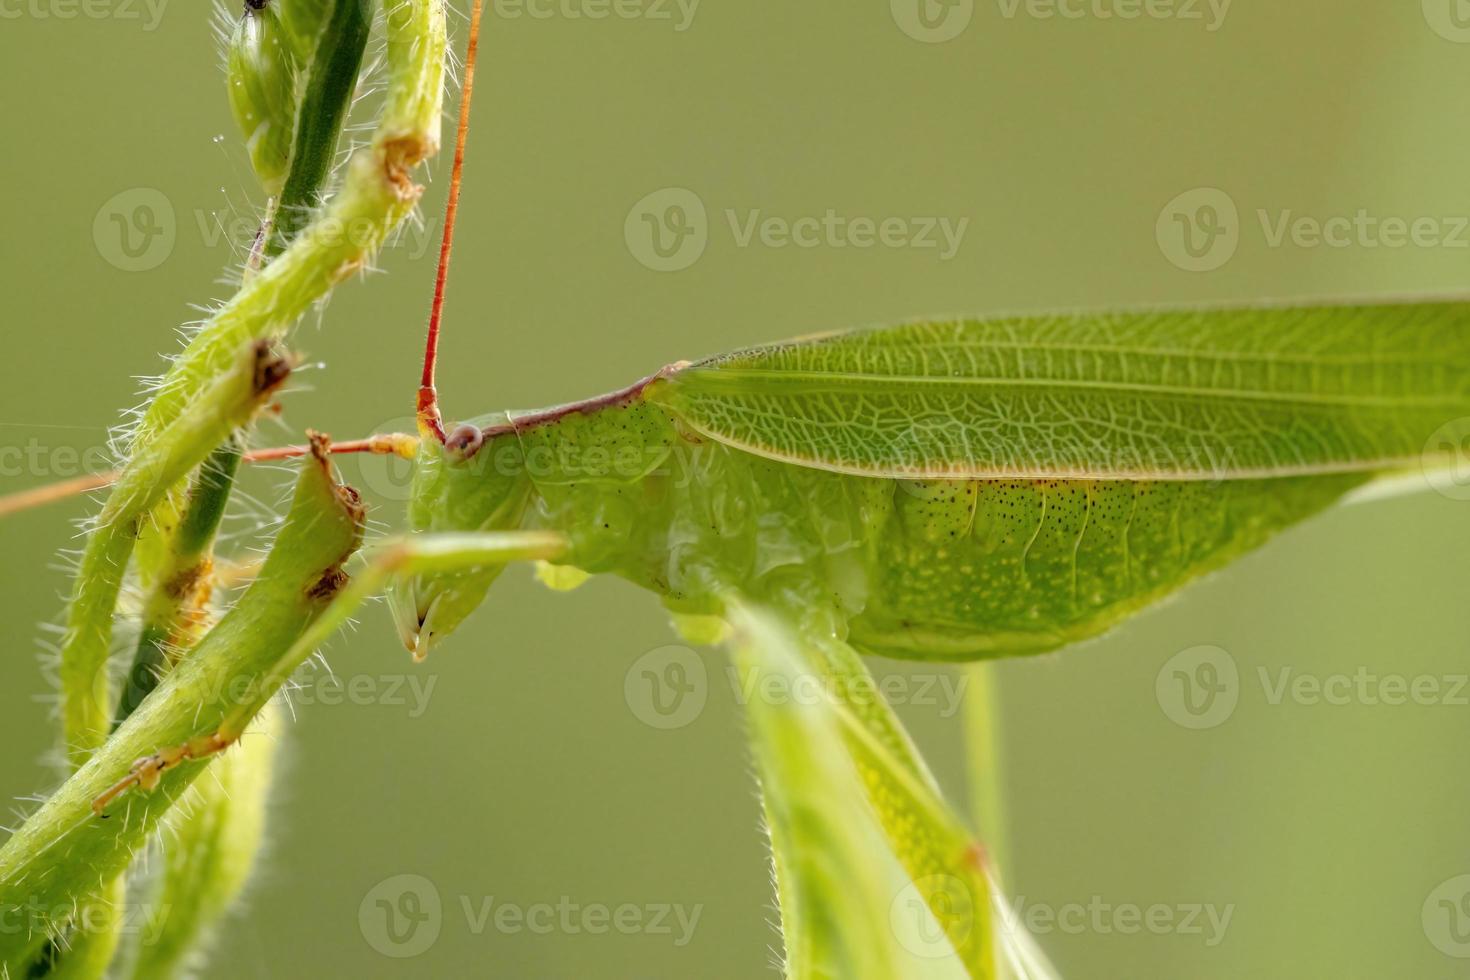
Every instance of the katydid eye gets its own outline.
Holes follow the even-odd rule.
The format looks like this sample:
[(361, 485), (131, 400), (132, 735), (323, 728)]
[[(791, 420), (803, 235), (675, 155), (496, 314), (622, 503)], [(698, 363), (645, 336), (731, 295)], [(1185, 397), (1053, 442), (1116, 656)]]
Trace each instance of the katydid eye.
[(484, 437), (482, 430), (478, 427), (470, 424), (461, 424), (452, 430), (446, 438), (445, 445), (446, 450), (466, 458), (472, 456), (482, 445)]

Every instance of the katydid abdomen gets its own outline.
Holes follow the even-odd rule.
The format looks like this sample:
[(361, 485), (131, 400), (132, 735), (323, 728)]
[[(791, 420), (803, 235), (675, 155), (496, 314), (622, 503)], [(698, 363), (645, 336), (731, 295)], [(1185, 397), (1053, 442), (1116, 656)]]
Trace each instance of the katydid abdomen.
[[(727, 593), (776, 602), (789, 591), (823, 607), (862, 650), (901, 657), (966, 659), (1042, 652), (1097, 635), (1144, 606), (1239, 556), (1377, 476), (1455, 457), (1470, 436), (1470, 311), (1448, 304), (1162, 312), (919, 323), (776, 345), (671, 368), (615, 394), (562, 408), (486, 419), (424, 444), (411, 519), (418, 530), (531, 527), (565, 532), (572, 543), (563, 561), (587, 572), (618, 574), (659, 594), (674, 611), (720, 615)], [(396, 601), (406, 640), (420, 648), (454, 627), (479, 602), (495, 571), (487, 570), (453, 583), (418, 582)]]

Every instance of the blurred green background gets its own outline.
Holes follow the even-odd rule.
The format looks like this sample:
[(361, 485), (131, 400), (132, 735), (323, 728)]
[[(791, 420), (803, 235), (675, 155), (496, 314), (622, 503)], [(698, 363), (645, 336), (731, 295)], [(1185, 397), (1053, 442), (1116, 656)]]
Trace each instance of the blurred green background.
[[(1455, 2), (1279, 3), (982, 2), (754, 3), (644, 3), (596, 20), (597, 0), (506, 3), (488, 16), (440, 382), (450, 416), (553, 403), (619, 386), (669, 361), (795, 334), (922, 314), (1238, 299), (1462, 290), (1470, 280), (1470, 39)], [(1469, 975), (1470, 917), (1457, 909), (1470, 869), (1470, 717), (1464, 565), (1470, 546), (1470, 503), (1433, 493), (1336, 510), (1087, 649), (999, 666), (1010, 843), (1004, 870), (1023, 907), (1062, 917), (1038, 937), (1067, 978), (1455, 977)], [(623, 682), (641, 656), (675, 642), (654, 600), (614, 581), (558, 596), (512, 572), (454, 642), (412, 671), (381, 607), (327, 653), (346, 694), (308, 674), (286, 747), (270, 846), (250, 895), (205, 972), (216, 977), (746, 978), (772, 975), (771, 895), (735, 695), (711, 652), (704, 710), (674, 731), (645, 725)], [(0, 493), (97, 467), (105, 435), (198, 306), (222, 298), (260, 202), (229, 116), (207, 7), (181, 0), (0, 0), (0, 88), (5, 91), (0, 287), (8, 368), (0, 395)], [(262, 442), (294, 440), (307, 425), (347, 437), (408, 425), (446, 169), (440, 159), (424, 220), (294, 335), (297, 349), (328, 368), (301, 373)], [(56, 744), (39, 645), (68, 581), (55, 562), (91, 505), (73, 500), (0, 523), (0, 602), (9, 641), (0, 694), (0, 794), (19, 799), (54, 785), (43, 758)], [(741, 241), (729, 218), (822, 216), (968, 219), (958, 252), (824, 240), (810, 248)], [(698, 906), (694, 936), (496, 929), (479, 918), (487, 906)], [(681, 272), (654, 272), (634, 204), (667, 187), (691, 190), (706, 211), (703, 254)], [(929, 667), (877, 664), (913, 682), (904, 711), (956, 799), (966, 797), (962, 728)], [(437, 937), (413, 958), (388, 956), (367, 921), (385, 880), (420, 875), (441, 901)], [(1202, 645), (1221, 648), (1238, 672), (1232, 712), (1204, 729), (1178, 724), (1171, 658)], [(1273, 697), (1283, 669), (1292, 676), (1435, 678), (1440, 693), (1420, 705)], [(1359, 215), (1428, 220), (1437, 234), (1399, 247), (1360, 224), (1336, 247), (1273, 233), (1279, 222)], [(377, 460), (346, 464), (384, 529), (399, 526), (406, 476)], [(242, 549), (287, 478), (256, 471), (232, 528)], [(1193, 260), (1176, 235), (1214, 204), (1220, 231)], [(1166, 906), (1177, 926), (1154, 933), (1119, 910)], [(1231, 918), (1214, 936), (1209, 911)]]

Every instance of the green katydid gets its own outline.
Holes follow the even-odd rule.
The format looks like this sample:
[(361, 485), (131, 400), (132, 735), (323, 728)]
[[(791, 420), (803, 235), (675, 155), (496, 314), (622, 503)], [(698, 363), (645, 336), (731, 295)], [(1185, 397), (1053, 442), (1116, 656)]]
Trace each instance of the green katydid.
[[(1123, 312), (917, 322), (771, 345), (694, 363), (679, 362), (614, 393), (541, 411), (497, 413), (445, 430), (433, 378), (473, 81), (479, 3), (473, 11), (458, 136), (418, 406), (420, 436), (409, 516), (413, 532), (554, 532), (569, 542), (554, 561), (587, 574), (618, 574), (654, 592), (676, 613), (722, 617), (726, 595), (802, 611), (863, 652), (918, 659), (959, 660), (1046, 652), (1091, 637), (1378, 478), (1452, 464), (1470, 432), (1470, 307), (1459, 301)], [(481, 604), (503, 563), (450, 563), (451, 568), (397, 579), (388, 591), (401, 637), (422, 658)]]
[[(390, 576), (391, 607), (406, 645), (421, 658), (478, 607), (507, 561), (537, 558), (588, 574), (615, 573), (651, 590), (676, 614), (739, 619), (746, 605), (778, 610), (821, 670), (857, 676), (845, 650), (919, 659), (956, 660), (1046, 652), (1093, 636), (1374, 480), (1452, 462), (1470, 431), (1470, 305), (1458, 302), (1168, 311), (930, 321), (772, 345), (695, 363), (679, 362), (611, 394), (542, 411), (497, 413), (446, 429), (440, 415), (433, 374), (471, 92), (476, 4), (443, 248), (419, 400), (420, 441), (409, 518), (420, 552), (389, 550), (266, 675), (265, 698), (352, 606)], [(903, 788), (895, 825), (919, 809), (942, 812), (931, 779), (890, 717), (880, 709), (851, 723), (850, 752), (871, 775)], [(126, 778), (96, 797), (97, 812), (133, 786), (155, 787), (165, 772), (231, 745), (263, 701), (251, 701), (212, 730), (140, 761)], [(952, 868), (958, 877), (983, 878), (955, 830), (944, 853), (905, 856), (913, 868)], [(977, 941), (966, 957), (977, 965), (992, 955)]]
[[(409, 516), (416, 531), (524, 528), (561, 531), (572, 543), (561, 561), (591, 573), (616, 573), (659, 594), (676, 612), (719, 615), (724, 590), (768, 601), (791, 589), (833, 611), (860, 650), (892, 656), (954, 660), (1044, 652), (1090, 637), (1378, 477), (1449, 462), (1470, 430), (1470, 307), (1462, 302), (1395, 306), (1286, 307), (983, 319), (914, 324), (775, 345), (668, 369), (612, 395), (540, 412), (499, 414), (459, 426), (441, 440), (430, 418), (421, 443)], [(406, 641), (420, 654), (455, 628), (481, 601), (497, 570), (404, 583), (392, 603)]]

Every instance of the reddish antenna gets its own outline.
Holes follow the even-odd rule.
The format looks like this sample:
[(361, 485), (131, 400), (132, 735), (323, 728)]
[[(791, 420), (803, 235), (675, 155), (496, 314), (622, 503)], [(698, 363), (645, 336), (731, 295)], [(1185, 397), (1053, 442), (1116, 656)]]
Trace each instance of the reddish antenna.
[(442, 444), (446, 441), (435, 382), (435, 370), (446, 283), (451, 254), (461, 186), (463, 166), (472, 95), (483, 0), (474, 0), (470, 17), (469, 33), (450, 184), (448, 194), (433, 300), (429, 318), (421, 383), (417, 397), (417, 417), (420, 430), (426, 436), (431, 434)]

